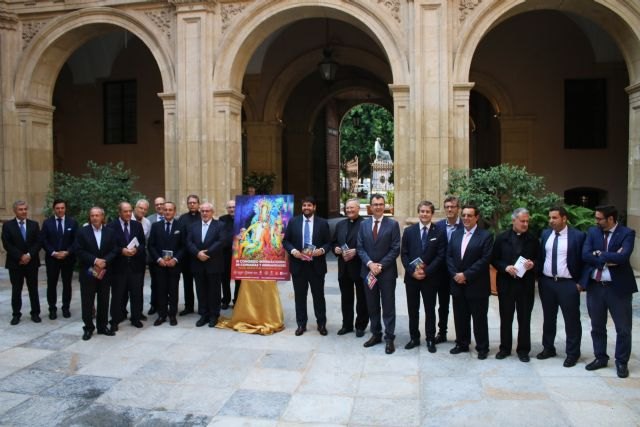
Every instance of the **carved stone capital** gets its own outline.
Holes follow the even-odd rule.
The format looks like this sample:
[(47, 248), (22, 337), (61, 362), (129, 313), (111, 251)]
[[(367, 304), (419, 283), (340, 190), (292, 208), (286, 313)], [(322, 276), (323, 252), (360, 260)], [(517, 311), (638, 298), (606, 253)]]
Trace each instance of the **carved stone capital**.
[(0, 8), (0, 29), (12, 30), (16, 30), (18, 22), (19, 22), (18, 17), (14, 14)]
[(204, 9), (209, 11), (214, 12), (218, 2), (217, 0), (169, 0), (169, 3), (173, 4), (177, 9), (182, 10), (193, 10), (197, 8)]

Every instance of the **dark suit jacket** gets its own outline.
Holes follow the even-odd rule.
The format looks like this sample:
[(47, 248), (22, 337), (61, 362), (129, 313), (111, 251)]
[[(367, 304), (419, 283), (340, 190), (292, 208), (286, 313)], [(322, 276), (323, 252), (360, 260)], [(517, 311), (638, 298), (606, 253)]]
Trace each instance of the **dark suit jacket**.
[(361, 275), (365, 280), (370, 271), (367, 265), (369, 261), (382, 264), (382, 272), (377, 276), (378, 280), (394, 281), (398, 276), (396, 260), (400, 253), (401, 242), (399, 225), (396, 221), (388, 217), (383, 217), (379, 226), (377, 239), (373, 241), (373, 217), (369, 217), (361, 223), (360, 229), (358, 235), (357, 248), (357, 252), (362, 262)]
[(175, 268), (180, 269), (185, 256), (186, 246), (185, 247), (186, 240), (185, 233), (181, 223), (175, 219), (173, 220), (169, 237), (166, 233), (165, 222), (157, 222), (152, 225), (150, 232), (149, 241), (147, 246), (151, 259), (155, 262), (163, 256), (163, 250), (168, 250), (173, 251), (173, 257), (179, 261)]
[(442, 266), (445, 262), (446, 249), (447, 245), (446, 232), (442, 227), (438, 228), (435, 224), (431, 224), (427, 236), (427, 246), (423, 252), (422, 247), (421, 230), (422, 226), (420, 222), (406, 228), (402, 237), (401, 260), (405, 270), (404, 282), (408, 284), (417, 284), (421, 282), (415, 279), (412, 275), (415, 269), (411, 266), (411, 262), (417, 258), (421, 258), (425, 265), (426, 278), (423, 280), (429, 283), (439, 279), (442, 271)]
[[(194, 222), (189, 230), (187, 234), (187, 251), (192, 255), (191, 260), (191, 268), (194, 273), (222, 273), (224, 269), (222, 250), (226, 240), (226, 236), (223, 224), (216, 220), (212, 219), (209, 225), (204, 241), (202, 239), (202, 221)], [(197, 259), (197, 253), (202, 250), (206, 250), (207, 254), (210, 258), (203, 262)]]
[[(618, 223), (613, 233), (609, 236), (607, 249), (605, 252), (603, 233), (601, 229), (597, 227), (592, 227), (588, 230), (586, 239), (583, 246), (582, 257), (586, 265), (589, 277), (593, 277), (594, 270), (603, 267), (605, 263), (609, 263), (608, 269), (611, 275), (612, 289), (617, 293), (621, 295), (631, 294), (638, 291), (637, 285), (633, 270), (630, 263), (630, 256), (634, 249), (635, 235), (635, 231)], [(593, 254), (594, 251), (601, 251), (599, 257)], [(592, 283), (587, 280), (586, 285), (588, 290)]]
[[(477, 228), (469, 240), (463, 258), (461, 258), (461, 246), (465, 228), (461, 227), (453, 233), (447, 249), (447, 266), (449, 274), (451, 277), (450, 283), (452, 296), (466, 296), (472, 298), (488, 297), (491, 291), (489, 265), (491, 259), (492, 251), (493, 238), (490, 232), (483, 229)], [(453, 276), (459, 272), (463, 273), (466, 279), (466, 284), (459, 285), (453, 280)]]
[[(311, 236), (312, 244), (316, 246), (316, 249), (324, 249), (325, 255), (313, 257), (311, 261), (303, 261), (290, 255), (289, 262), (290, 272), (295, 275), (299, 274), (302, 270), (305, 264), (311, 263), (314, 271), (317, 275), (323, 275), (327, 273), (326, 255), (330, 250), (331, 238), (330, 229), (327, 221), (323, 218), (314, 215), (313, 231)], [(298, 215), (289, 221), (285, 233), (283, 241), (283, 245), (289, 254), (295, 249), (299, 251), (303, 251), (303, 215)]]
[[(568, 227), (567, 266), (572, 277), (576, 282), (582, 286), (586, 286), (588, 282), (589, 272), (585, 267), (582, 260), (582, 250), (586, 234), (572, 227)], [(544, 262), (546, 258), (546, 250), (545, 246), (548, 239), (552, 232), (552, 228), (546, 228), (542, 233), (540, 244), (540, 255), (538, 263), (538, 274), (543, 275)]]
[(70, 253), (65, 259), (66, 262), (72, 263), (76, 260), (73, 254), (73, 244), (75, 240), (78, 229), (78, 223), (72, 218), (67, 215), (64, 221), (63, 237), (61, 241), (59, 241), (57, 228), (57, 216), (52, 216), (46, 219), (43, 223), (40, 237), (42, 246), (45, 252), (45, 258), (52, 258), (51, 255), (54, 251), (69, 251)]
[(114, 260), (118, 254), (118, 248), (116, 244), (116, 238), (114, 230), (103, 225), (102, 229), (101, 244), (99, 249), (93, 231), (91, 224), (80, 228), (77, 233), (74, 245), (74, 251), (81, 265), (81, 269), (80, 276), (85, 275), (87, 269), (93, 266), (96, 258), (104, 259), (107, 263), (107, 272), (109, 275)]
[[(3, 224), (1, 237), (2, 243), (7, 253), (5, 267), (8, 269), (13, 269), (25, 267), (37, 269), (40, 264), (39, 253), (41, 247), (40, 236), (40, 228), (38, 222), (28, 219), (25, 220), (26, 234), (26, 241), (22, 236), (17, 219), (15, 218)], [(26, 267), (19, 264), (21, 256), (27, 253), (32, 257)]]
[[(357, 249), (357, 237), (360, 226), (364, 220), (362, 217), (358, 216), (358, 217), (349, 228), (351, 220), (347, 218), (337, 223), (334, 232), (332, 247), (341, 247), (346, 243), (350, 249)], [(360, 277), (361, 265), (361, 261), (357, 253), (349, 262), (345, 262), (342, 256), (338, 256), (338, 278), (340, 279), (346, 276), (355, 279)]]
[(233, 235), (234, 217), (228, 214), (220, 216), (219, 220), (223, 225), (225, 229), (225, 232), (227, 239), (225, 243), (225, 251), (230, 253), (233, 239)]
[[(119, 219), (117, 218), (105, 226), (114, 231), (118, 255), (115, 259), (113, 265), (113, 272), (124, 274), (129, 267), (134, 273), (144, 273), (146, 264), (146, 254), (145, 249), (146, 241), (143, 228), (141, 223), (137, 221), (129, 221), (129, 230), (130, 238), (127, 242)], [(122, 249), (126, 247), (135, 236), (139, 243), (136, 254), (131, 257), (122, 256)]]
[[(519, 236), (511, 229), (502, 233), (497, 236), (494, 245), (491, 263), (497, 269), (497, 283), (498, 287), (511, 285), (518, 286), (524, 283), (531, 286), (535, 286), (535, 266), (530, 270), (526, 271), (522, 278), (514, 278), (504, 270), (510, 265), (514, 265), (520, 256), (533, 261), (534, 263), (538, 263), (539, 245), (539, 241), (532, 233), (528, 232)], [(517, 251), (518, 241), (515, 239), (519, 239), (521, 247), (521, 251)]]
[[(445, 218), (444, 218), (435, 223), (436, 227), (445, 233), (445, 237), (446, 237), (447, 227), (446, 228), (447, 223), (447, 219)], [(461, 218), (458, 218), (458, 223), (457, 221), (458, 227), (455, 229), (457, 230), (463, 227), (463, 224)]]

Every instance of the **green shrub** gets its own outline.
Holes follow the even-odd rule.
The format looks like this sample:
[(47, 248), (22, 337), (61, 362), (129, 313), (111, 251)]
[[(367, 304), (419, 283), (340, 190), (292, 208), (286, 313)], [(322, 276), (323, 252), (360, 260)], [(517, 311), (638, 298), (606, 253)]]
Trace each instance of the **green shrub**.
[(256, 189), (256, 194), (271, 194), (276, 178), (276, 173), (261, 173), (253, 171), (249, 173), (249, 175), (244, 177), (243, 182), (243, 193), (247, 193), (247, 188), (251, 186)]

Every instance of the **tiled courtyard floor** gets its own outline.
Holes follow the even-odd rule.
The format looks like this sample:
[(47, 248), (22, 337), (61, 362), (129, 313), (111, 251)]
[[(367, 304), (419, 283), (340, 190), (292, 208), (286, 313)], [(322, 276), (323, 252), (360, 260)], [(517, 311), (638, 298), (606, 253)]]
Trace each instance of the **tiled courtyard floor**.
[[(575, 368), (564, 368), (564, 334), (560, 319), (556, 343), (559, 357), (540, 361), (533, 356), (540, 351), (542, 319), (540, 303), (537, 299), (532, 320), (532, 362), (523, 364), (515, 356), (496, 361), (499, 322), (497, 298), (492, 296), (489, 315), (491, 352), (488, 360), (478, 361), (475, 352), (454, 356), (449, 354), (454, 336), (451, 315), (449, 342), (438, 346), (438, 353), (429, 354), (424, 345), (419, 349), (403, 350), (408, 338), (404, 285), (399, 278), (396, 295), (398, 317), (395, 355), (385, 355), (383, 344), (366, 350), (362, 345), (366, 338), (356, 338), (354, 334), (336, 336), (341, 321), (336, 262), (330, 262), (326, 285), (329, 336), (321, 337), (312, 321), (303, 337), (294, 337), (295, 323), (292, 282), (278, 284), (287, 328), (273, 336), (254, 336), (227, 330), (195, 327), (196, 314), (178, 318), (179, 326), (152, 326), (152, 318), (139, 330), (124, 321), (115, 337), (96, 335), (88, 342), (81, 341), (80, 298), (76, 279), (70, 319), (48, 320), (44, 266), (40, 271), (40, 298), (43, 311), (41, 324), (31, 322), (25, 288), (22, 323), (11, 327), (10, 287), (6, 270), (0, 270), (0, 425), (7, 426), (201, 426), (459, 426), (640, 426), (640, 342), (635, 338), (629, 379), (617, 379), (612, 361), (608, 368), (589, 373), (583, 368), (592, 358), (589, 321), (583, 299), (582, 320), (583, 328), (582, 357)], [(634, 331), (640, 328), (640, 309), (637, 297), (634, 303)], [(609, 354), (613, 355), (613, 343), (610, 339)], [(144, 293), (148, 299), (148, 278)], [(313, 313), (309, 296), (309, 314)]]

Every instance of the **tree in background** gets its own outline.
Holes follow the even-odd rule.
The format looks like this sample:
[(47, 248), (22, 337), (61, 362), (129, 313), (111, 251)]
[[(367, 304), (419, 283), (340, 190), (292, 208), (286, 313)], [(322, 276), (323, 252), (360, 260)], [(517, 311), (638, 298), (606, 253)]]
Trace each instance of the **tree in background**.
[(45, 215), (52, 215), (51, 205), (54, 199), (64, 199), (67, 203), (67, 214), (76, 218), (80, 224), (87, 222), (89, 210), (94, 206), (99, 206), (105, 209), (106, 216), (109, 220), (117, 217), (118, 203), (126, 201), (134, 205), (137, 200), (146, 196), (133, 190), (134, 183), (138, 178), (120, 162), (116, 164), (108, 163), (100, 165), (92, 161), (87, 161), (88, 172), (78, 176), (55, 171), (49, 191), (46, 197), (46, 205), (43, 211)]

